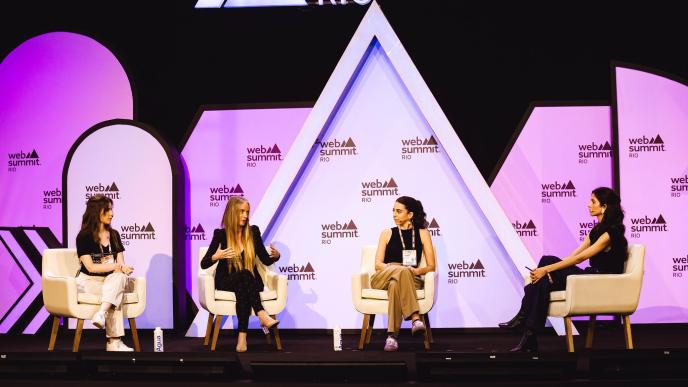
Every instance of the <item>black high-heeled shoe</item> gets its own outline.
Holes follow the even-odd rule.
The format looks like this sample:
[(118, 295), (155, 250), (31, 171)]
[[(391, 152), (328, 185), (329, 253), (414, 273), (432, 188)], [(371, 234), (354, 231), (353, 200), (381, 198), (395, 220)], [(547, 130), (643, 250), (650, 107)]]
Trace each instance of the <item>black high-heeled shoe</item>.
[(510, 352), (530, 353), (534, 353), (538, 352), (538, 343), (537, 338), (534, 332), (528, 329), (526, 329), (518, 345), (510, 350)]
[(499, 328), (509, 330), (514, 330), (519, 329), (523, 327), (526, 319), (525, 315), (519, 313), (515, 315), (512, 319), (506, 322), (503, 322), (498, 324)]

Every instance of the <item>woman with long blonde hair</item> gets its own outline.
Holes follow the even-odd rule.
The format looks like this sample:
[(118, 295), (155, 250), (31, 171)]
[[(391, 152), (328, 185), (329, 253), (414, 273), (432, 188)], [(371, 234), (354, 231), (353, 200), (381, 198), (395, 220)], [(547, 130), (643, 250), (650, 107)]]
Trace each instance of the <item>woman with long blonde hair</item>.
[(238, 339), (236, 347), (236, 352), (245, 352), (247, 348), (246, 340), (249, 317), (252, 309), (260, 321), (261, 326), (269, 329), (275, 327), (279, 322), (267, 314), (263, 308), (260, 298), (260, 293), (264, 287), (263, 281), (257, 270), (256, 257), (267, 267), (277, 261), (280, 257), (279, 251), (271, 244), (269, 253), (263, 242), (259, 228), (249, 224), (249, 218), (250, 206), (248, 201), (242, 197), (232, 197), (228, 200), (222, 219), (222, 228), (214, 230), (213, 238), (206, 254), (201, 261), (201, 267), (205, 270), (217, 262), (217, 267), (215, 273), (215, 289), (220, 290), (234, 292), (236, 296), (236, 308), (238, 324)]

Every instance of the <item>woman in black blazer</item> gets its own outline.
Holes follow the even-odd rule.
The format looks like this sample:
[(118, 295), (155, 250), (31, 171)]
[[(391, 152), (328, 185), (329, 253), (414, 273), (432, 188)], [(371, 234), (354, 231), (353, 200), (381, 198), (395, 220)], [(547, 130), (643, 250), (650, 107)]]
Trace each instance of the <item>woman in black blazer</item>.
[(201, 268), (206, 269), (218, 262), (215, 272), (215, 289), (220, 290), (234, 292), (237, 300), (236, 308), (238, 323), (238, 338), (236, 352), (245, 352), (247, 348), (246, 340), (249, 317), (252, 309), (260, 321), (261, 326), (268, 329), (275, 327), (279, 322), (268, 315), (263, 308), (260, 298), (260, 293), (265, 287), (256, 267), (256, 256), (266, 266), (271, 265), (281, 257), (279, 251), (271, 244), (269, 253), (265, 247), (258, 226), (249, 226), (249, 216), (250, 206), (247, 200), (241, 197), (231, 197), (227, 203), (223, 216), (222, 222), (223, 228), (214, 230), (213, 238), (206, 254), (201, 261)]

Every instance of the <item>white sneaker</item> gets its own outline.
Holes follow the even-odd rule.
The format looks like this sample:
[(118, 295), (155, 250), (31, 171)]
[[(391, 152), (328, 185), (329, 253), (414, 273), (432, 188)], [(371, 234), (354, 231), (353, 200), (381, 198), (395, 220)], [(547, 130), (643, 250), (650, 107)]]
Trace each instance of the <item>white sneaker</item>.
[(108, 341), (106, 345), (106, 350), (109, 351), (129, 352), (133, 352), (135, 350), (134, 349), (125, 345), (121, 339), (116, 339), (118, 340)]
[(105, 312), (100, 310), (94, 314), (92, 318), (92, 322), (94, 326), (101, 329), (105, 327)]

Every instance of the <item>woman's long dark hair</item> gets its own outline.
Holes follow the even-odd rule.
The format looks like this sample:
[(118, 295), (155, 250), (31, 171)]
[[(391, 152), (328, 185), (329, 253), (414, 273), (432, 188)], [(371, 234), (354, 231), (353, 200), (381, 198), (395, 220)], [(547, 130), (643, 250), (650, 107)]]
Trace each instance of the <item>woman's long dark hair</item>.
[[(100, 227), (100, 217), (101, 213), (106, 212), (113, 206), (113, 200), (101, 194), (97, 194), (89, 198), (86, 204), (86, 208), (82, 218), (80, 233), (80, 235), (85, 234), (89, 235), (96, 243), (101, 244), (98, 235)], [(120, 246), (117, 245), (117, 238), (110, 237), (111, 251), (118, 250)], [(105, 228), (110, 234), (112, 237), (112, 226), (106, 223)]]
[(599, 227), (603, 230), (608, 230), (617, 232), (621, 237), (623, 246), (617, 246), (624, 249), (622, 251), (626, 251), (628, 243), (625, 237), (623, 237), (625, 232), (625, 225), (623, 224), (624, 214), (621, 204), (620, 196), (612, 189), (605, 187), (599, 187), (591, 192), (595, 196), (602, 206), (606, 206), (601, 221), (595, 228)]
[(420, 229), (427, 228), (428, 223), (426, 219), (426, 214), (424, 210), (421, 202), (412, 197), (408, 196), (401, 196), (395, 201), (405, 206), (407, 211), (412, 212), (413, 216), (412, 221), (414, 228)]

